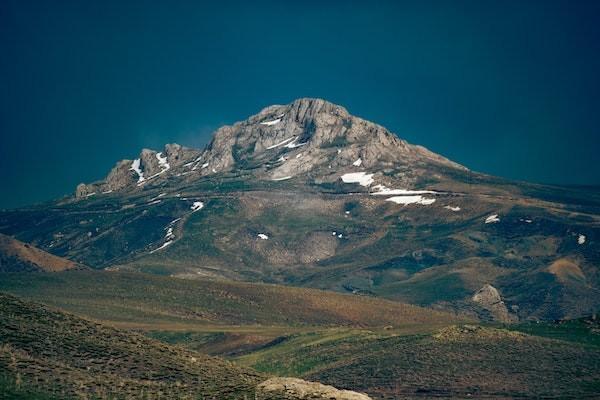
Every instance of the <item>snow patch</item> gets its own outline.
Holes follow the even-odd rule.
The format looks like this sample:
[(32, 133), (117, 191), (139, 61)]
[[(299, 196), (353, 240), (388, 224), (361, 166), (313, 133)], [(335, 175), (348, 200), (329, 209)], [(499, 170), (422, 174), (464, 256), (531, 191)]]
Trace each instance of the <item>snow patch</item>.
[(103, 191), (102, 194), (109, 194), (113, 192), (113, 190), (106, 190), (108, 191)]
[(259, 124), (269, 126), (277, 124), (281, 121), (281, 118), (277, 118), (277, 119), (269, 121), (262, 122)]
[(277, 161), (283, 162), (287, 161), (287, 158), (283, 156), (280, 156)]
[(130, 169), (136, 172), (138, 176), (138, 183), (141, 183), (145, 181), (144, 174), (140, 167), (140, 159), (134, 159), (132, 163)]
[(150, 201), (150, 202), (146, 204), (148, 205), (153, 205), (158, 204), (162, 202), (162, 200), (155, 200), (154, 201)]
[(286, 176), (278, 178), (273, 178), (272, 181), (280, 181), (287, 180), (292, 178), (292, 176)]
[(174, 242), (172, 241), (174, 240), (169, 240), (164, 243), (158, 248), (151, 251), (150, 250), (150, 254), (154, 253), (163, 249), (167, 247)]
[(358, 172), (354, 173), (348, 173), (341, 176), (342, 181), (345, 183), (358, 183), (363, 186), (367, 186), (371, 185), (374, 181), (372, 178), (374, 174), (369, 174), (365, 172)]
[(577, 240), (579, 245), (583, 245), (586, 241), (586, 236), (582, 234), (579, 234), (578, 236), (578, 240)]
[(434, 203), (437, 199), (429, 198), (425, 198), (420, 195), (414, 195), (410, 196), (394, 196), (385, 200), (390, 201), (399, 204), (405, 205), (412, 204), (429, 205)]
[(354, 162), (353, 161), (353, 165), (358, 167), (359, 166), (363, 165), (362, 164), (362, 160), (363, 159), (359, 158)]
[(209, 165), (209, 163), (208, 162), (204, 163), (201, 167), (203, 169), (208, 167)]
[(379, 184), (372, 187), (377, 191), (371, 193), (371, 195), (411, 195), (434, 194), (438, 194), (438, 192), (426, 190), (418, 190), (396, 189), (390, 189), (383, 185)]
[(489, 216), (485, 219), (485, 224), (494, 223), (496, 223), (500, 221), (500, 219), (497, 214), (493, 214)]
[(286, 139), (279, 143), (271, 146), (267, 147), (267, 149), (273, 149), (283, 145), (287, 143), (291, 140), (294, 140), (295, 138), (296, 137), (292, 137), (287, 139)]
[(169, 164), (166, 156), (164, 157), (162, 156), (162, 152), (158, 152), (160, 153), (156, 153), (156, 157), (162, 170), (161, 173), (165, 172), (170, 169), (170, 164)]
[(193, 205), (189, 208), (194, 212), (195, 212), (202, 209), (204, 206), (203, 202), (199, 201), (197, 201), (193, 203)]
[(295, 148), (303, 146), (307, 144), (307, 142), (300, 143), (296, 143), (296, 142), (298, 139), (298, 137), (295, 137), (292, 141), (284, 146), (284, 147), (292, 149)]
[(457, 212), (461, 210), (462, 209), (458, 206), (453, 206), (447, 205), (443, 208), (450, 210), (454, 212)]
[(268, 240), (269, 238), (269, 236), (265, 234), (261, 233), (260, 233), (256, 236), (259, 236), (257, 237), (263, 240)]

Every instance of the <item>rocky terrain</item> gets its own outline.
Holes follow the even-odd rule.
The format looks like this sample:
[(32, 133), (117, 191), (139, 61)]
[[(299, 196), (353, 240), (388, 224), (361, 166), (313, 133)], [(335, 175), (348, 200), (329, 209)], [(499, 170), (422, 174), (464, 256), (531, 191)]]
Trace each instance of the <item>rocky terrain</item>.
[(54, 254), (97, 269), (132, 270), (191, 279), (198, 277), (302, 286), (391, 299), (460, 313), (473, 318), (503, 321), (570, 318), (590, 314), (600, 307), (599, 245), (600, 189), (591, 187), (559, 187), (513, 182), (475, 172), (419, 146), (409, 144), (381, 126), (350, 115), (344, 108), (319, 99), (299, 99), (288, 105), (270, 106), (244, 121), (220, 128), (205, 149), (189, 149), (172, 143), (160, 151), (144, 150), (135, 159), (119, 161), (107, 177), (94, 183), (79, 185), (74, 195), (45, 204), (0, 212), (0, 232)]

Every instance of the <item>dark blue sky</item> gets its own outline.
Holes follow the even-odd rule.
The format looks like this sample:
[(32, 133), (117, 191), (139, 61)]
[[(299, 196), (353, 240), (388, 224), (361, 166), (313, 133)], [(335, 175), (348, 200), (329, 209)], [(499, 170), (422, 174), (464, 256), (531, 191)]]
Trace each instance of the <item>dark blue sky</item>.
[(421, 144), (475, 170), (516, 179), (554, 183), (599, 184), (600, 116), (600, 2), (454, 1), (332, 1), (216, 2), (207, 6), (198, 1), (0, 1), (0, 188), (0, 207), (13, 207), (60, 196), (73, 190), (77, 183), (102, 178), (118, 159), (135, 157), (142, 147), (157, 148), (170, 141), (192, 146), (204, 146), (214, 128), (246, 118), (269, 104), (289, 102), (298, 97), (320, 97), (345, 106), (352, 113), (381, 124), (413, 143)]

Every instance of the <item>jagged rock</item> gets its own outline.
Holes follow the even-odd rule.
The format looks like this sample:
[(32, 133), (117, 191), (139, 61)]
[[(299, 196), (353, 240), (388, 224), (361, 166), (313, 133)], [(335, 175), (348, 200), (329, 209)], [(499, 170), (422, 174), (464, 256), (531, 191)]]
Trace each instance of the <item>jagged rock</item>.
[(123, 160), (118, 162), (115, 166), (110, 172), (106, 179), (106, 183), (104, 191), (111, 190), (116, 191), (128, 186), (136, 182), (138, 178), (134, 171), (131, 168), (132, 160)]
[(161, 170), (157, 156), (157, 152), (153, 150), (147, 149), (143, 149), (140, 155), (140, 165), (143, 172), (147, 179), (152, 176), (158, 174)]
[[(139, 156), (141, 170), (145, 178), (143, 187), (165, 179), (184, 179), (188, 182), (213, 174), (226, 172), (237, 169), (247, 169), (259, 180), (274, 180), (302, 175), (307, 181), (330, 183), (340, 179), (340, 174), (360, 170), (369, 170), (376, 175), (381, 184), (398, 184), (408, 188), (421, 181), (430, 182), (443, 174), (446, 169), (466, 171), (463, 167), (422, 147), (409, 144), (381, 126), (351, 115), (346, 109), (321, 99), (304, 98), (287, 105), (270, 106), (246, 120), (218, 129), (210, 142), (203, 151), (184, 147), (177, 144), (167, 144), (161, 153), (144, 148)], [(106, 179), (95, 184), (102, 191), (137, 188), (138, 176), (131, 169), (131, 161), (123, 160), (114, 168)], [(81, 187), (75, 195), (80, 198), (93, 189)], [(159, 156), (170, 165), (167, 169)]]
[(79, 183), (81, 184), (77, 185), (75, 193), (76, 197), (79, 198), (85, 197), (92, 192), (89, 186), (84, 183)]
[[(381, 126), (350, 115), (344, 108), (320, 99), (305, 98), (297, 100), (288, 106), (271, 106), (245, 121), (219, 129), (205, 152), (205, 158), (212, 167), (199, 173), (204, 175), (212, 173), (213, 167), (218, 171), (226, 170), (257, 158), (276, 159), (286, 153), (293, 153), (291, 157), (272, 171), (270, 176), (275, 178), (291, 174), (295, 175), (320, 169), (325, 173), (330, 165), (333, 169), (351, 166), (358, 158), (362, 159), (362, 168), (381, 168), (402, 165), (409, 165), (416, 170), (421, 166), (432, 163), (447, 167), (463, 169), (465, 168), (422, 147), (408, 144)], [(303, 154), (301, 158), (295, 158), (299, 153)]]
[(472, 296), (472, 300), (492, 315), (495, 320), (503, 322), (511, 322), (516, 318), (510, 314), (498, 290), (490, 284), (486, 284)]
[(371, 398), (365, 394), (346, 390), (339, 390), (334, 387), (315, 382), (310, 382), (295, 378), (272, 378), (258, 385), (256, 393), (256, 400), (322, 400), (326, 399), (331, 400), (370, 400)]
[(202, 153), (199, 150), (190, 148), (174, 143), (165, 145), (164, 153), (166, 156), (168, 161), (172, 167), (177, 167), (192, 161), (196, 159)]

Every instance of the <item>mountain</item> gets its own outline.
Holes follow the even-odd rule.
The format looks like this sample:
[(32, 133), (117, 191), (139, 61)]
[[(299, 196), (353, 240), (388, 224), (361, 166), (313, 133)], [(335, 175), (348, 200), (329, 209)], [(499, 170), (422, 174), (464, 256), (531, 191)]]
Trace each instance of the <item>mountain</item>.
[(270, 106), (244, 121), (220, 128), (205, 149), (190, 149), (171, 143), (160, 152), (144, 149), (136, 159), (120, 161), (104, 180), (78, 186), (75, 195), (37, 206), (0, 212), (0, 231), (52, 253), (100, 269), (141, 271), (190, 279), (205, 278), (274, 283), (331, 290), (391, 299), (460, 313), (485, 320), (554, 319), (587, 315), (600, 308), (600, 246), (600, 188), (549, 186), (510, 181), (475, 172), (419, 146), (409, 144), (381, 126), (350, 115), (344, 108), (319, 99), (299, 99), (288, 105)]
[(0, 273), (13, 272), (39, 271), (50, 272), (55, 272), (73, 269), (81, 269), (85, 267), (77, 263), (64, 258), (58, 257), (25, 243), (21, 242), (6, 235), (0, 234)]

